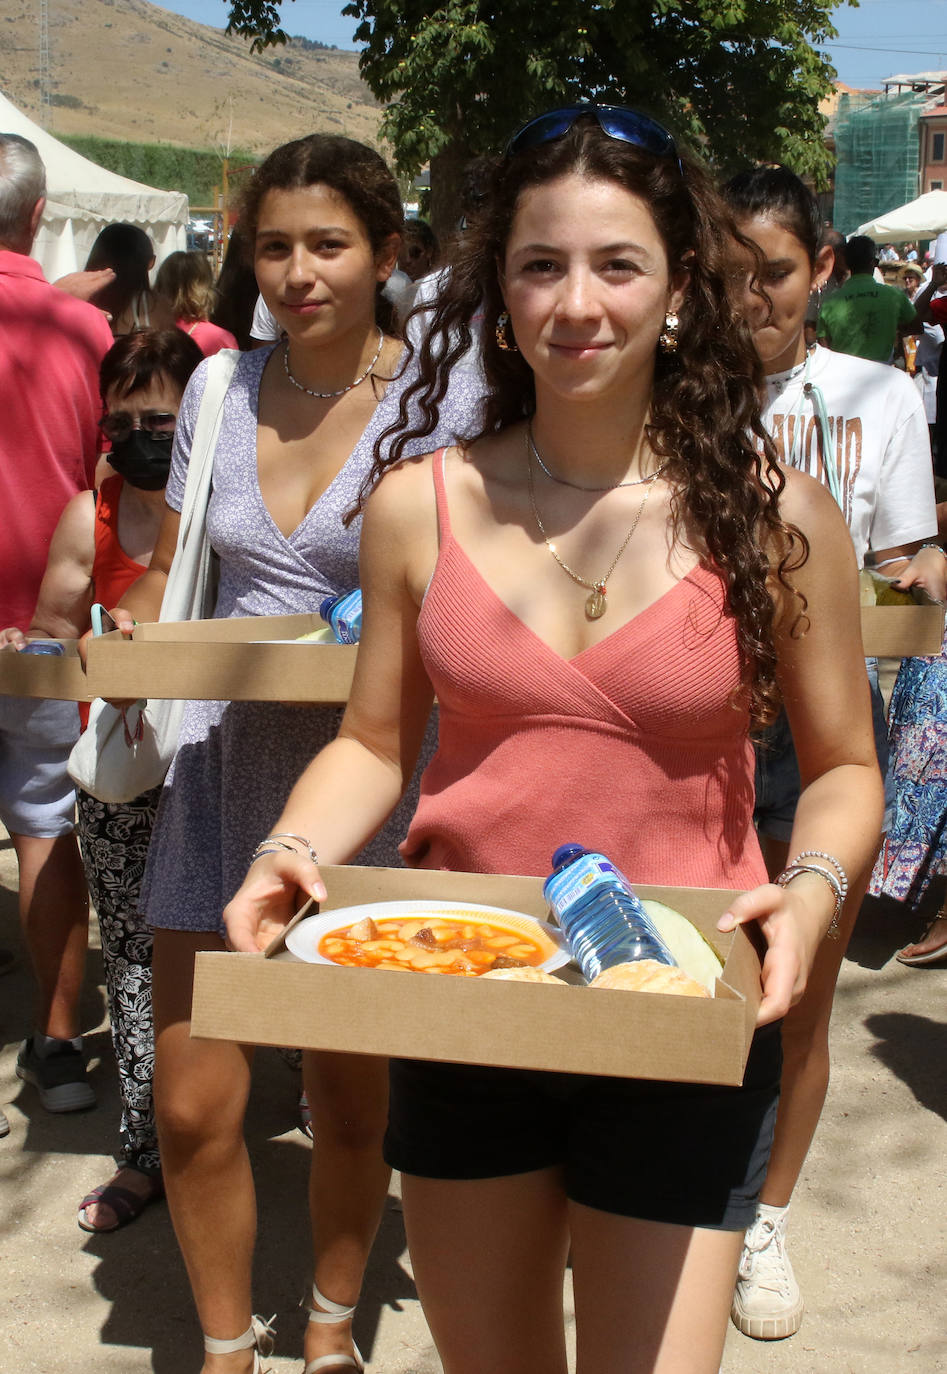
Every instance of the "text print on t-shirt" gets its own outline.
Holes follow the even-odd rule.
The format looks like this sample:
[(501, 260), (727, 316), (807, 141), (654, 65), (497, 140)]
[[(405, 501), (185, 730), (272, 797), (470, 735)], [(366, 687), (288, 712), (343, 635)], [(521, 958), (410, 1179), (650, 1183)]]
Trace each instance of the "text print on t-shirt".
[[(781, 461), (786, 462), (788, 453), (795, 455), (793, 465), (827, 485), (823, 464), (818, 421), (814, 415), (803, 415), (774, 412), (769, 421), (771, 435)], [(847, 522), (851, 524), (853, 492), (862, 461), (862, 422), (859, 416), (846, 418), (829, 415), (828, 419), (834, 458), (843, 497), (842, 512)], [(801, 426), (801, 443), (797, 433), (797, 426)]]

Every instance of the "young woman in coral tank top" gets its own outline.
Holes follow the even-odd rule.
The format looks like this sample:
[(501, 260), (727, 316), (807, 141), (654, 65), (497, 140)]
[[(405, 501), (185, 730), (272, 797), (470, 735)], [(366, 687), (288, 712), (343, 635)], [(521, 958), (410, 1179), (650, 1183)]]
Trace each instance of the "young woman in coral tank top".
[[(768, 945), (757, 1034), (740, 1090), (398, 1061), (393, 1067), (387, 1157), (403, 1174), (407, 1230), (419, 1291), (446, 1374), (565, 1374), (561, 1281), (571, 1250), (579, 1371), (717, 1374), (744, 1226), (753, 1214), (772, 1135), (779, 1075), (779, 1020), (798, 997), (836, 910), (844, 874), (867, 864), (882, 804), (860, 640), (855, 562), (838, 509), (818, 483), (780, 467), (770, 446), (757, 457), (759, 362), (728, 298), (729, 217), (701, 171), (657, 124), (632, 110), (584, 106), (547, 113), (520, 130), (499, 162), (483, 212), (465, 236), (421, 358), (420, 389), (435, 399), (475, 312), (485, 311), (486, 406), (457, 447), (399, 464), (399, 435), (366, 507), (360, 558), (365, 614), (356, 681), (340, 733), (303, 774), (275, 829), (306, 836), (326, 863), (346, 862), (383, 820), (410, 775), (433, 694), (440, 703), (440, 740), (403, 853), (416, 866), (545, 875), (554, 845), (572, 839), (608, 853), (634, 881), (742, 889), (719, 927), (757, 921)], [(790, 848), (803, 867), (770, 885), (754, 833), (751, 724), (771, 718), (781, 697), (788, 707), (805, 782)], [(325, 895), (318, 869), (298, 854), (269, 852), (257, 861), (225, 915), (232, 944), (250, 951), (297, 906), (300, 894)]]

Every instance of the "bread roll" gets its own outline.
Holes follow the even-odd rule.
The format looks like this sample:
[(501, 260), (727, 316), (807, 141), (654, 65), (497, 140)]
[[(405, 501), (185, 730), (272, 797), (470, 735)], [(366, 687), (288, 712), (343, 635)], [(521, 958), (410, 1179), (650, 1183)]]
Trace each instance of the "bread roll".
[(508, 981), (516, 981), (538, 983), (544, 983), (561, 985), (562, 981), (543, 971), (530, 967), (521, 967), (519, 968), (508, 968), (494, 969), (482, 974), (480, 978)]
[(710, 993), (705, 986), (690, 977), (679, 968), (662, 964), (654, 960), (645, 959), (617, 965), (603, 971), (591, 982), (590, 987), (661, 993), (690, 996), (709, 997)]

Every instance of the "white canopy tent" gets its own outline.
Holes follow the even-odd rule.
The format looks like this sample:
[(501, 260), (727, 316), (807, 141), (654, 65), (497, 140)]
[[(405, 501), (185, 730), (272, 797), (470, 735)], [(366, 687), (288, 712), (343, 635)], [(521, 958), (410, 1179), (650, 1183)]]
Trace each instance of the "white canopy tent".
[(934, 190), (859, 227), (855, 233), (867, 236), (879, 243), (894, 243), (934, 238), (947, 228), (947, 191)]
[(92, 245), (100, 230), (111, 222), (130, 222), (142, 228), (152, 240), (158, 264), (173, 251), (186, 249), (186, 230), (189, 214), (186, 194), (154, 189), (121, 176), (86, 159), (42, 129), (0, 94), (0, 132), (18, 134), (34, 143), (45, 165), (47, 184), (47, 203), (32, 252), (50, 281), (84, 266)]

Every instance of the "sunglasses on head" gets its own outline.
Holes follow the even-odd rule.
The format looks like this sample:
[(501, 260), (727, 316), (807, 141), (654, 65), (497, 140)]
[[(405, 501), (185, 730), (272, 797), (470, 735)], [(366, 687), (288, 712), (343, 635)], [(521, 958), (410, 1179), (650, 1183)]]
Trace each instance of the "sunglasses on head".
[(176, 416), (169, 412), (145, 412), (135, 418), (126, 412), (117, 411), (105, 415), (99, 422), (99, 428), (110, 441), (121, 442), (128, 438), (137, 424), (140, 429), (156, 440), (173, 435), (176, 425)]
[(608, 105), (578, 104), (547, 112), (529, 121), (511, 138), (506, 150), (506, 156), (514, 155), (564, 136), (581, 117), (590, 116), (594, 118), (603, 132), (609, 137), (630, 144), (656, 156), (674, 158), (683, 176), (683, 170), (674, 140), (670, 133), (650, 117), (629, 108)]

